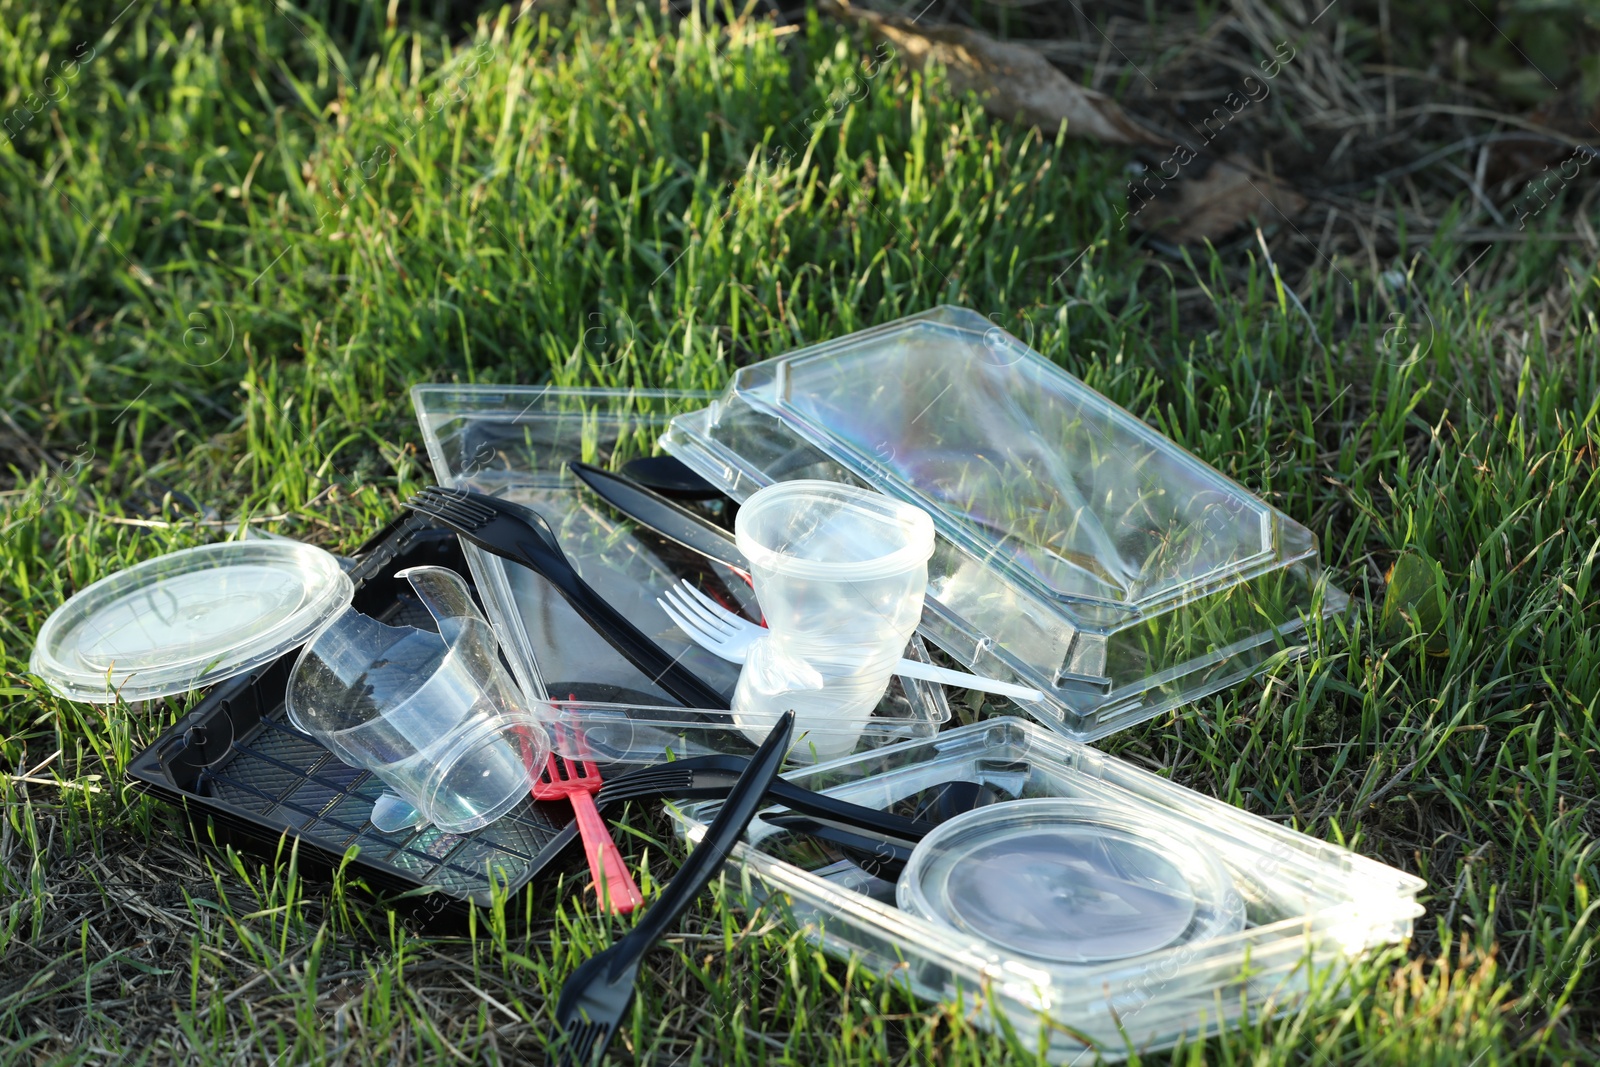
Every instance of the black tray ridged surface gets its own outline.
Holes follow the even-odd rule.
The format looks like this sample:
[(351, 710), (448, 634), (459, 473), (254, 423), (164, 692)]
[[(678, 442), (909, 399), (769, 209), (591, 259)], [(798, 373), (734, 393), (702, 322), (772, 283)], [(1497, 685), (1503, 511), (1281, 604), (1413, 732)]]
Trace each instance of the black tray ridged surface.
[[(514, 894), (531, 889), (577, 836), (569, 803), (527, 800), (489, 827), (461, 836), (430, 828), (385, 835), (372, 827), (367, 816), (384, 785), (367, 771), (349, 767), (286, 721), (282, 699), (298, 648), (266, 667), (215, 686), (200, 704), (131, 761), (129, 775), (146, 792), (183, 806), (199, 838), (276, 854), (285, 836), (298, 845), (301, 868), (324, 876), (343, 863), (352, 846), (358, 850), (344, 870), (380, 896), (408, 894), (398, 907), (425, 917), (463, 918), (471, 905), (489, 902), (493, 880)], [(382, 621), (433, 629), (432, 618), (396, 572), (422, 563), (447, 566), (471, 580), (455, 535), (416, 516), (395, 520), (362, 549), (352, 576), (356, 584), (355, 607)]]

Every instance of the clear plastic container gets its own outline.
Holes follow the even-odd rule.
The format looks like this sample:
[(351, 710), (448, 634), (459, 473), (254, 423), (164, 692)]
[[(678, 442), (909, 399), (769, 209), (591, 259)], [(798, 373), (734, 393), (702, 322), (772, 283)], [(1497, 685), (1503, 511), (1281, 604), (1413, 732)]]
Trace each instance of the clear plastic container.
[[(531, 507), (549, 520), (566, 555), (585, 580), (671, 655), (731, 698), (741, 671), (686, 638), (655, 601), (684, 579), (757, 621), (762, 617), (750, 587), (732, 572), (637, 526), (599, 501), (566, 468), (573, 459), (615, 470), (631, 458), (650, 455), (672, 416), (707, 404), (709, 394), (665, 391), (423, 385), (411, 394), (438, 483), (500, 494)], [(727, 711), (685, 709), (597, 635), (543, 579), (524, 568), (466, 545), (471, 574), (518, 682), (530, 699), (547, 703), (571, 729), (557, 732), (556, 744), (592, 731), (603, 761), (652, 762), (673, 754), (754, 751)], [(950, 716), (942, 686), (896, 677), (876, 707), (853, 719), (830, 723), (830, 730), (795, 731), (805, 748), (816, 742), (828, 751), (850, 734), (864, 747), (933, 734)], [(707, 519), (729, 527), (732, 516), (719, 503), (694, 504)], [(904, 655), (926, 661), (927, 652), (917, 637)]]
[[(1145, 1056), (1181, 1040), (1203, 1037), (1246, 1016), (1289, 1010), (1312, 988), (1328, 988), (1355, 955), (1409, 937), (1424, 883), (1416, 877), (1189, 790), (1020, 718), (1000, 717), (784, 775), (793, 782), (859, 804), (947, 822), (925, 839), (900, 879), (919, 885), (904, 898), (932, 918), (898, 906), (902, 887), (868, 873), (840, 851), (758, 819), (734, 853), (744, 893), (791, 922), (822, 948), (930, 1000), (961, 1004), (978, 1026), (994, 1029), (1001, 1012), (1028, 1048), (1043, 1042), (1052, 1062), (1073, 1063), (1090, 1048), (1108, 1060), (1122, 1059), (1131, 1046)], [(1028, 871), (1016, 857), (984, 870), (1007, 850), (1067, 858), (1099, 896), (1040, 902), (1057, 939), (1018, 936), (1017, 908), (1026, 902)], [(703, 802), (670, 809), (692, 840), (715, 812), (715, 803)], [(963, 797), (967, 814), (951, 813), (938, 798), (952, 794)], [(1082, 939), (1061, 938), (1069, 911)], [(1044, 832), (1049, 839), (1041, 847), (1018, 839)], [(964, 901), (964, 914), (949, 918), (950, 900)], [(1046, 871), (1045, 880), (1062, 889), (1060, 871)], [(941, 854), (962, 862), (935, 864)]]
[(933, 539), (932, 521), (924, 511), (878, 494), (830, 482), (794, 480), (758, 492), (739, 511), (735, 526), (738, 546), (751, 565), (755, 593), (769, 630), (751, 645), (731, 704), (737, 722), (762, 738), (785, 710), (795, 711), (797, 733), (828, 737), (829, 748), (818, 747), (818, 757), (833, 758), (853, 750), (861, 729), (839, 729), (835, 723), (862, 724), (880, 702), (920, 618)]
[(445, 567), (423, 566), (401, 571), (435, 620), (438, 633), (381, 623), (351, 607), (329, 621), (307, 642), (290, 675), (285, 700), (288, 719), (348, 764), (369, 770), (394, 792), (375, 801), (371, 821), (380, 830), (391, 832), (426, 822), (453, 834), (484, 828), (527, 799), (551, 749), (543, 725), (524, 702), (500, 662), (492, 630), (472, 602), (466, 582)]
[(1314, 535), (972, 311), (945, 307), (743, 368), (715, 403), (674, 419), (661, 446), (738, 500), (778, 481), (823, 479), (864, 486), (928, 510), (938, 533), (921, 633), (975, 672), (1041, 689), (1046, 699), (1022, 704), (1025, 710), (1077, 740), (1098, 738), (1238, 681), (1278, 656), (1303, 654), (1311, 643), (1309, 620), (1340, 610), (1348, 600), (1323, 580)]

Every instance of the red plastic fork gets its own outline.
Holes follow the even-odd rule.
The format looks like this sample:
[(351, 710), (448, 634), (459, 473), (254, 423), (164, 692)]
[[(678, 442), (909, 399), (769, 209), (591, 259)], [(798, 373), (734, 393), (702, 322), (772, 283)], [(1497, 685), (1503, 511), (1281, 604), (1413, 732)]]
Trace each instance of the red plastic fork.
[(632, 911), (642, 903), (642, 896), (591, 797), (603, 784), (599, 770), (593, 762), (566, 759), (552, 752), (544, 770), (536, 780), (531, 794), (538, 800), (570, 799), (584, 844), (592, 877), (602, 900), (613, 913), (624, 914)]

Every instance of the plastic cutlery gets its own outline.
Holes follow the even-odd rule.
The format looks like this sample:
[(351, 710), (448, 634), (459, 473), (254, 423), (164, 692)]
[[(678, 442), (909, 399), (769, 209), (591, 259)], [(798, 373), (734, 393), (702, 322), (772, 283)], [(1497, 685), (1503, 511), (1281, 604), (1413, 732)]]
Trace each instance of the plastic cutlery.
[(561, 1048), (562, 1064), (590, 1067), (603, 1053), (631, 1005), (639, 967), (646, 953), (664, 936), (720, 867), (761, 806), (767, 790), (790, 747), (795, 716), (786, 711), (760, 747), (693, 851), (652, 907), (647, 910), (632, 931), (608, 949), (588, 959), (565, 981), (554, 1013), (565, 1040)]
[(727, 709), (728, 700), (662, 649), (588, 585), (566, 557), (548, 523), (538, 513), (517, 503), (468, 490), (427, 487), (403, 503), (405, 507), (436, 519), (479, 548), (528, 567), (548, 580), (573, 609), (618, 651), (665, 690), (691, 708)]
[[(752, 644), (766, 633), (765, 628), (730, 612), (707, 597), (688, 582), (682, 582), (656, 601), (677, 626), (700, 646), (730, 662), (743, 663)], [(901, 676), (987, 692), (1018, 700), (1039, 701), (1045, 698), (1039, 690), (965, 672), (948, 669), (902, 657), (895, 670)]]
[[(681, 759), (628, 772), (607, 782), (597, 799), (608, 804), (622, 801), (667, 798), (680, 800), (724, 798), (749, 762), (743, 755), (717, 754)], [(766, 792), (769, 798), (803, 814), (915, 841), (934, 828), (938, 821), (921, 821), (853, 803), (790, 783), (781, 777), (773, 779)]]
[(536, 800), (569, 799), (573, 808), (594, 883), (604, 905), (613, 913), (630, 913), (642, 902), (642, 896), (605, 824), (596, 807), (593, 795), (602, 788), (603, 782), (597, 767), (589, 761), (568, 760), (553, 752), (531, 791)]

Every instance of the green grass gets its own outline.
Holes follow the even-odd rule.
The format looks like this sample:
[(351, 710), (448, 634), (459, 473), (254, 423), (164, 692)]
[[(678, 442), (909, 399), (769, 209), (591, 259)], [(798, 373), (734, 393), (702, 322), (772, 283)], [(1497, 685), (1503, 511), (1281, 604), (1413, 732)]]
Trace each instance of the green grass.
[[(0, 497), (0, 960), (0, 1056), (29, 1062), (373, 1063), (545, 1059), (553, 994), (573, 966), (625, 928), (577, 895), (586, 873), (540, 895), (529, 932), (490, 912), (464, 940), (414, 936), (348, 886), (300, 879), (295, 865), (195, 846), (173, 811), (131, 793), (122, 770), (186, 703), (104, 709), (57, 700), (26, 672), (33, 634), (62, 598), (115, 568), (221, 535), (185, 519), (182, 499), (335, 549), (353, 549), (429, 478), (404, 390), (419, 380), (718, 387), (739, 364), (948, 301), (974, 307), (1316, 531), (1334, 577), (1358, 602), (1323, 655), (1106, 740), (1100, 747), (1194, 788), (1426, 877), (1428, 910), (1411, 945), (1356, 970), (1348, 991), (1146, 1062), (1492, 1064), (1522, 1058), (1581, 1063), (1600, 1054), (1600, 982), (1594, 972), (1600, 626), (1600, 275), (1570, 241), (1571, 215), (1541, 213), (1535, 240), (1486, 248), (1453, 240), (1452, 223), (1381, 270), (1408, 272), (1408, 333), (1394, 333), (1395, 295), (1363, 256), (1321, 260), (1287, 292), (1257, 249), (1156, 259), (1119, 231), (1122, 155), (995, 122), (849, 31), (815, 18), (785, 35), (754, 14), (716, 28), (633, 9), (490, 11), (470, 30), (369, 3), (352, 10), (227, 3), (36, 6), (0, 0), (0, 111), (31, 115), (0, 151), (0, 446), (10, 485)], [(1036, 1056), (972, 1029), (956, 1011), (910, 1000), (718, 892), (651, 963), (616, 1062), (1030, 1063)], [(635, 810), (629, 852), (665, 881), (682, 852), (659, 818)], [(61, 70), (94, 48), (62, 92)]]

